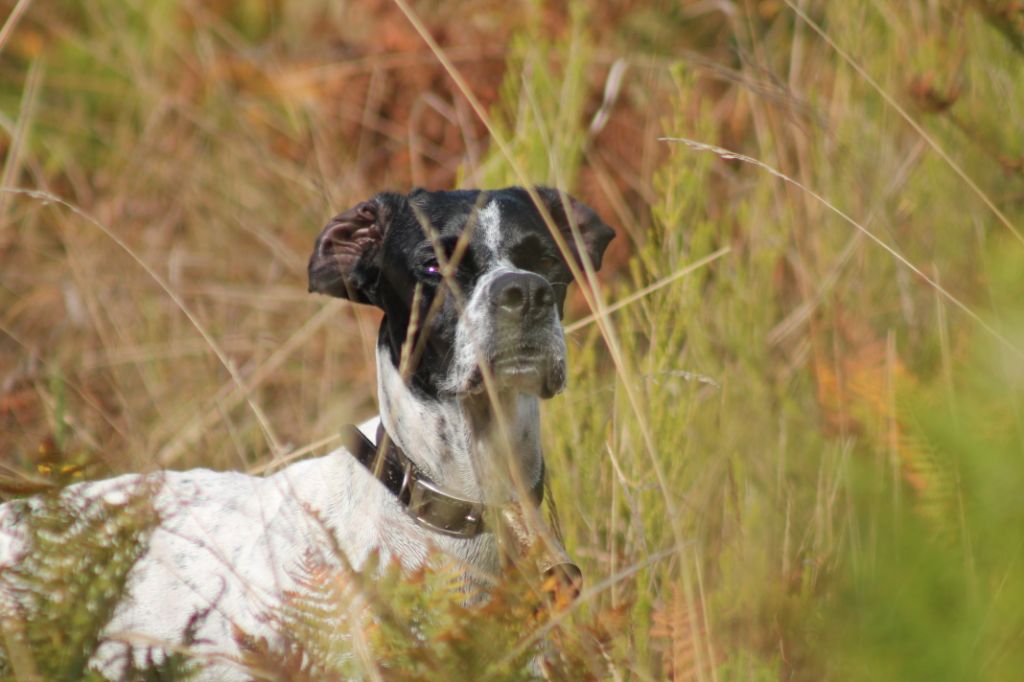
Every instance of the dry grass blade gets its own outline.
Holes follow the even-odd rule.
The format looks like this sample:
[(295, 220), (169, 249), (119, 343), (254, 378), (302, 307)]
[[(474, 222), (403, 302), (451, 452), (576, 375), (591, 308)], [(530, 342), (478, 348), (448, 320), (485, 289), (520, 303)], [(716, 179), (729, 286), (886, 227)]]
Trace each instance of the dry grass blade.
[(889, 93), (885, 91), (869, 73), (831, 38), (826, 31), (790, 0), (785, 0), (787, 6), (804, 22), (809, 26), (852, 68), (897, 112), (968, 186), (996, 216), (999, 221), (1024, 245), (1024, 236), (976, 183), (909, 114)]
[(341, 434), (335, 434), (323, 438), (288, 453), (279, 455), (272, 460), (268, 462), (249, 468), (247, 472), (252, 475), (264, 475), (275, 471), (289, 463), (312, 453), (341, 439)]
[[(146, 273), (164, 292), (182, 312), (212, 350), (222, 365), (228, 372), (240, 390), (245, 391), (245, 384), (234, 365), (226, 355), (217, 342), (180, 297), (170, 286), (163, 277), (151, 267), (125, 242), (100, 221), (74, 204), (46, 191), (17, 188), (0, 187), (0, 193), (31, 197), (46, 204), (55, 204), (63, 207), (86, 221), (98, 229), (139, 265)], [(281, 448), (261, 408), (247, 396), (246, 401), (260, 425), (264, 435), (274, 452), (278, 452)]]
[(11, 12), (0, 31), (0, 50), (1, 52), (25, 11), (27, 10), (32, 0), (19, 0)]
[[(13, 131), (0, 178), (0, 187), (11, 186), (21, 169), (22, 155), (33, 116), (33, 112), (42, 78), (42, 68), (39, 61), (34, 61), (29, 71), (22, 94), (20, 110), (16, 124)], [(7, 195), (0, 195), (0, 223), (9, 224), (6, 218)], [(0, 49), (2, 49), (2, 39), (0, 39)]]
[[(178, 436), (161, 449), (157, 456), (158, 463), (166, 468), (178, 459), (187, 447), (197, 442), (204, 432), (222, 420), (224, 415), (243, 401), (250, 401), (251, 394), (278, 368), (335, 314), (340, 305), (335, 300), (326, 304), (301, 327), (292, 334), (284, 344), (251, 373), (244, 383), (235, 383), (233, 389), (222, 401), (218, 401), (219, 409), (205, 410), (179, 431)], [(279, 448), (275, 448), (275, 457), (282, 455)], [(273, 461), (268, 467), (274, 466)]]
[(1024, 360), (1024, 349), (1019, 348), (959, 299), (912, 263), (903, 255), (857, 221), (820, 195), (798, 181), (757, 159), (713, 145), (678, 137), (664, 137), (658, 139), (668, 142), (681, 143), (695, 150), (711, 152), (726, 160), (734, 160), (753, 165), (790, 184), (805, 192), (858, 230), (924, 281), (931, 287), (967, 315), (1008, 350), (1018, 357)]
[[(731, 252), (731, 247), (724, 247), (655, 282), (608, 306), (605, 311), (606, 315), (617, 311), (624, 307), (642, 299), (656, 291), (661, 289)], [(592, 314), (565, 326), (566, 333), (573, 333), (596, 321), (597, 315)]]

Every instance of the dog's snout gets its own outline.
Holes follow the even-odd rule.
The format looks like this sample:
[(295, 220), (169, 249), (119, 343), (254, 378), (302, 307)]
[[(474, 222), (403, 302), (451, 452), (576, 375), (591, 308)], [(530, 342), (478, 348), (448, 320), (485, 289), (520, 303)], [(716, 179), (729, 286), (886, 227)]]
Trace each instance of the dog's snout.
[(539, 314), (553, 306), (555, 302), (554, 292), (549, 282), (538, 274), (523, 272), (511, 272), (500, 275), (492, 284), (492, 299), (499, 310), (508, 316), (523, 319), (532, 314)]

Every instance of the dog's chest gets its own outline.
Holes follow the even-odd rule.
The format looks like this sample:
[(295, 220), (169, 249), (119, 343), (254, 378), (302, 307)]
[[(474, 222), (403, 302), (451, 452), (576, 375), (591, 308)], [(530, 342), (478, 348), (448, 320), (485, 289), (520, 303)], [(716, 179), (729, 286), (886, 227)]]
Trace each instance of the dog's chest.
[[(110, 677), (119, 677), (129, 650), (137, 664), (144, 665), (147, 649), (160, 642), (185, 643), (187, 630), (193, 629), (189, 648), (200, 654), (238, 657), (243, 636), (275, 644), (280, 626), (267, 617), (306, 586), (313, 571), (360, 569), (372, 552), (379, 552), (382, 567), (395, 560), (408, 570), (420, 565), (435, 547), (474, 568), (490, 572), (496, 569), (496, 551), (488, 535), (466, 540), (443, 537), (419, 527), (380, 483), (342, 449), (326, 456), (297, 463), (266, 479), (204, 470), (155, 474), (148, 477), (132, 475), (71, 488), (64, 494), (117, 502), (146, 484), (153, 484), (155, 506), (161, 521), (149, 536), (147, 550), (130, 572), (125, 596), (104, 632), (108, 640), (99, 650), (94, 662)], [(223, 662), (203, 671), (203, 679), (244, 678), (239, 667)], [(31, 550), (15, 540), (8, 549), (13, 556)]]
[[(162, 502), (172, 508), (163, 526), (153, 535), (149, 557), (138, 566), (131, 585), (133, 606), (124, 609), (124, 625), (131, 629), (140, 616), (147, 619), (145, 630), (170, 629), (166, 614), (188, 602), (190, 614), (217, 604), (195, 639), (211, 641), (210, 650), (234, 651), (239, 631), (273, 641), (275, 631), (265, 618), (286, 596), (299, 590), (311, 573), (325, 569), (345, 572), (344, 562), (359, 571), (372, 551), (379, 553), (381, 567), (397, 561), (408, 570), (420, 565), (434, 546), (479, 569), (492, 570), (496, 553), (487, 538), (458, 541), (442, 538), (417, 526), (392, 495), (346, 452), (339, 451), (322, 458), (298, 463), (265, 480), (238, 476), (230, 493), (218, 482), (216, 500), (203, 492), (204, 482), (183, 473), (168, 481)], [(180, 630), (163, 633), (170, 639), (181, 638)], [(114, 621), (108, 630), (113, 631), (122, 624)]]

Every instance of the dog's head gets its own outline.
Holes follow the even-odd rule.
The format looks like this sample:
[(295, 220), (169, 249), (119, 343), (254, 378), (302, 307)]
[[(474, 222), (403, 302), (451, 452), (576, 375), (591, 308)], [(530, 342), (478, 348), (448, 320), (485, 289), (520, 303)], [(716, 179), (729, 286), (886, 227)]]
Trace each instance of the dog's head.
[[(385, 312), (379, 344), (386, 344), (396, 367), (402, 360), (402, 344), (411, 341), (407, 353), (413, 387), (430, 395), (467, 395), (483, 391), (485, 373), (493, 377), (498, 389), (510, 389), (547, 398), (559, 392), (565, 385), (565, 344), (560, 322), (567, 287), (572, 281), (571, 270), (529, 192), (517, 187), (493, 191), (466, 190), (441, 192), (414, 191), (407, 196), (383, 192), (333, 218), (319, 235), (309, 265), (309, 287), (312, 291), (378, 306)], [(536, 188), (538, 196), (578, 266), (587, 261), (596, 270), (614, 233), (590, 208), (571, 197), (548, 188)]]

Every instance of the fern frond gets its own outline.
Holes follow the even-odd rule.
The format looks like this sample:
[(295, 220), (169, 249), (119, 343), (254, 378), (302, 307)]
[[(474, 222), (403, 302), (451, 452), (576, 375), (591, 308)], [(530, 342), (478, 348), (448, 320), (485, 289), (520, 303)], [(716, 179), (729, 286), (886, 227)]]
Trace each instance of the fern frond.
[(0, 590), (8, 639), (0, 655), (7, 670), (12, 657), (27, 652), (38, 674), (45, 679), (84, 679), (89, 661), (101, 642), (101, 634), (121, 600), (130, 570), (147, 549), (149, 534), (160, 520), (151, 503), (157, 481), (137, 477), (118, 486), (107, 488), (104, 495), (86, 496), (72, 491), (13, 502), (12, 514), (23, 529), (27, 552), (17, 566), (5, 568), (0, 575)]

